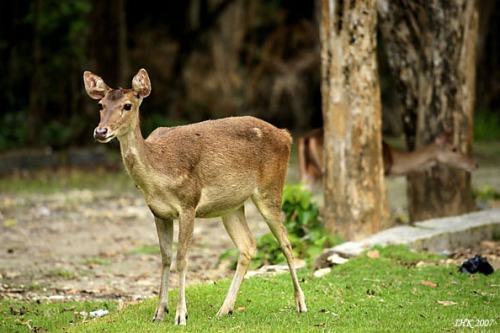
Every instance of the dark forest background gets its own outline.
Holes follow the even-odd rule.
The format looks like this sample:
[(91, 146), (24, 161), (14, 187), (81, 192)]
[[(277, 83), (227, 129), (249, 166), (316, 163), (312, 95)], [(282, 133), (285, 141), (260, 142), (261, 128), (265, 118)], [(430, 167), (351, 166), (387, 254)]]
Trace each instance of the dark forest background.
[[(192, 0), (188, 1), (114, 0), (17, 0), (0, 2), (0, 92), (3, 103), (0, 113), (0, 150), (34, 147), (48, 147), (60, 149), (90, 145), (93, 141), (92, 132), (98, 121), (98, 105), (86, 95), (82, 80), (83, 71), (89, 70), (101, 76), (110, 87), (130, 87), (133, 75), (142, 67), (148, 70), (154, 90), (142, 105), (142, 124), (145, 135), (158, 126), (174, 125), (227, 116), (248, 114), (260, 117), (297, 134), (321, 125), (319, 18), (318, 1), (288, 0)], [(500, 138), (500, 1), (481, 0), (477, 65), (476, 126), (481, 129), (476, 136)], [(400, 135), (400, 119), (382, 47), (379, 43), (379, 67), (383, 106), (384, 135)]]

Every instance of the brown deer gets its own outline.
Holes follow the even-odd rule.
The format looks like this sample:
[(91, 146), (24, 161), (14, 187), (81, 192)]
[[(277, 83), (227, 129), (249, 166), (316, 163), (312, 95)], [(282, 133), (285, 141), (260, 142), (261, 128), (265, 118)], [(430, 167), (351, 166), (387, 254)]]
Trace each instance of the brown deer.
[[(399, 176), (406, 175), (413, 172), (426, 170), (437, 164), (442, 164), (451, 167), (459, 168), (469, 172), (474, 170), (479, 166), (472, 159), (463, 154), (453, 145), (452, 140), (451, 133), (444, 133), (436, 137), (433, 143), (421, 149), (411, 152), (403, 152), (392, 148), (383, 140), (383, 155), (384, 173), (388, 176)], [(311, 131), (298, 138), (297, 143), (300, 179), (306, 186), (312, 187), (322, 180), (323, 153), (323, 140), (324, 133), (322, 127)]]
[(170, 266), (172, 261), (173, 219), (179, 219), (179, 234), (176, 266), (179, 276), (179, 290), (175, 321), (176, 325), (186, 325), (187, 313), (185, 294), (188, 255), (193, 233), (195, 218), (221, 217), (224, 226), (240, 253), (235, 274), (224, 301), (217, 315), (232, 314), (239, 289), (252, 257), (256, 250), (256, 243), (245, 220), (244, 203), (251, 198), (279, 243), (288, 263), (293, 284), (297, 312), (307, 312), (304, 295), (299, 284), (294, 264), (292, 250), (281, 216), (282, 192), (286, 176), (292, 138), (286, 130), (279, 129), (268, 123), (253, 117), (233, 117), (170, 128), (160, 127), (153, 131), (146, 140), (142, 137), (139, 122), (139, 108), (142, 102), (151, 92), (151, 84), (146, 70), (141, 69), (132, 80), (132, 89), (113, 89), (108, 87), (101, 78), (87, 71), (83, 74), (86, 91), (91, 98), (101, 100), (100, 123), (93, 133), (97, 142), (106, 143), (115, 138), (119, 140), (124, 165), (154, 216), (162, 256), (162, 271), (159, 298), (153, 321), (160, 321), (168, 311), (168, 297)]

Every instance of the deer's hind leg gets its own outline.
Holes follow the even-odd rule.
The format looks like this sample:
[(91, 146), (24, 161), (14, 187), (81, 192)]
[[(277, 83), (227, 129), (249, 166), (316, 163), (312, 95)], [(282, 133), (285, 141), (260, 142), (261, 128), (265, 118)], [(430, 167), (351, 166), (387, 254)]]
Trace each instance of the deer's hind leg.
[(286, 229), (282, 221), (281, 200), (281, 191), (275, 190), (268, 194), (264, 191), (253, 194), (252, 199), (278, 242), (287, 261), (289, 267), (294, 289), (294, 293), (297, 311), (302, 313), (307, 311), (304, 294), (299, 284), (294, 263), (294, 259), (291, 244), (288, 238)]
[(244, 206), (242, 206), (236, 210), (222, 217), (223, 223), (230, 237), (236, 246), (239, 252), (239, 256), (236, 271), (223, 304), (217, 314), (219, 316), (228, 314), (232, 314), (237, 296), (239, 290), (252, 258), (256, 250), (256, 243), (247, 224), (244, 213)]

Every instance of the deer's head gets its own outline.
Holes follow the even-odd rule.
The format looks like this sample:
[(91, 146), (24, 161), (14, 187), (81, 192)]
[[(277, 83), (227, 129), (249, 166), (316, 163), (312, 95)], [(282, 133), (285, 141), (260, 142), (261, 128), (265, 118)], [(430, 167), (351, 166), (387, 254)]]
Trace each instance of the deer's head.
[(454, 145), (451, 132), (447, 132), (440, 135), (435, 139), (434, 143), (437, 149), (436, 153), (436, 157), (437, 161), (441, 163), (452, 167), (459, 168), (463, 169), (469, 172), (473, 171), (478, 168), (478, 164), (472, 159), (466, 155), (461, 152), (456, 145)]
[(98, 100), (101, 106), (100, 115), (100, 122), (94, 131), (94, 138), (101, 143), (106, 143), (117, 137), (124, 135), (133, 130), (138, 124), (138, 117), (139, 107), (143, 99), (149, 95), (151, 91), (151, 85), (149, 77), (145, 69), (141, 69), (134, 77), (132, 81), (132, 89), (113, 89), (107, 86), (102, 78), (86, 70), (83, 76), (86, 90), (89, 96), (94, 99)]

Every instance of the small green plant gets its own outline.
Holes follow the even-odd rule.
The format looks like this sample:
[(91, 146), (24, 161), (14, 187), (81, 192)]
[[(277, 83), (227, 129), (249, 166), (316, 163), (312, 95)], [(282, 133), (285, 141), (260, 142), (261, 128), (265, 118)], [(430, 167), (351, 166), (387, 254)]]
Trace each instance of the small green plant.
[[(303, 189), (302, 184), (286, 185), (283, 192), (282, 207), (285, 216), (284, 223), (287, 230), (289, 239), (292, 245), (295, 257), (305, 260), (310, 266), (314, 258), (322, 252), (324, 248), (332, 246), (341, 242), (340, 238), (332, 235), (325, 229), (320, 218), (320, 212), (319, 207), (313, 199), (311, 192)], [(254, 257), (249, 269), (255, 269), (267, 264), (280, 264), (286, 262), (281, 249), (275, 238), (270, 232), (256, 239), (258, 250)], [(234, 266), (236, 265), (237, 257), (237, 251), (233, 249), (222, 254), (221, 259), (232, 257)]]
[(89, 258), (85, 260), (84, 259), (84, 264), (88, 266), (100, 265), (101, 266), (109, 266), (110, 262), (106, 259), (100, 258), (95, 257), (97, 258)]
[(160, 253), (160, 249), (158, 245), (140, 245), (140, 246), (133, 249), (129, 252), (129, 254), (136, 255), (147, 255), (158, 254)]
[(54, 277), (60, 277), (66, 279), (71, 279), (75, 278), (75, 274), (73, 272), (60, 268), (57, 268), (50, 270), (48, 273), (49, 276)]
[(490, 186), (486, 184), (479, 188), (473, 188), (473, 196), (477, 202), (481, 205), (489, 206), (492, 201), (495, 201), (500, 200), (500, 193)]
[(500, 131), (497, 129), (500, 128), (500, 117), (497, 112), (489, 111), (484, 109), (480, 109), (475, 113), (474, 120), (474, 139), (478, 141), (494, 141), (500, 139)]

